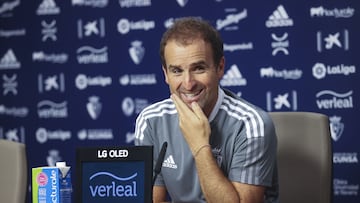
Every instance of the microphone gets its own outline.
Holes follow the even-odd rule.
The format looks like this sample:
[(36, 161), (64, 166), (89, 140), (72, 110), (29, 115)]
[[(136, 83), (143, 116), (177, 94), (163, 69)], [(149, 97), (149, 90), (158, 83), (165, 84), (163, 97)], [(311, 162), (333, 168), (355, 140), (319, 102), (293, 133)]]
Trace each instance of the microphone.
[(153, 185), (154, 185), (156, 179), (158, 174), (161, 172), (162, 164), (164, 160), (168, 142), (164, 142), (163, 144), (157, 160), (154, 170)]

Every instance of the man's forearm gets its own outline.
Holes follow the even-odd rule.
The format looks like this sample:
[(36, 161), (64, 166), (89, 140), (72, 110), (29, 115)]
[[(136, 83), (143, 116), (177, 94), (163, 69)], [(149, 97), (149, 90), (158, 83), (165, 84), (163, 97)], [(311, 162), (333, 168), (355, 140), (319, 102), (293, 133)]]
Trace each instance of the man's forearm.
[(217, 164), (212, 154), (210, 146), (202, 149), (198, 152), (194, 158), (195, 160), (198, 174), (202, 191), (208, 203), (216, 202), (228, 202), (226, 203), (236, 202), (238, 203), (240, 198), (235, 188), (231, 182), (226, 178), (221, 170)]

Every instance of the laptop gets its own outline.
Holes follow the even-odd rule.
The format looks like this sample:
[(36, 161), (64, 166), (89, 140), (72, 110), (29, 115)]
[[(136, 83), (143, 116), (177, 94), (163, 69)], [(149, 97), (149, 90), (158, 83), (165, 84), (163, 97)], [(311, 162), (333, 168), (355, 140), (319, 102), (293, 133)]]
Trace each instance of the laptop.
[(129, 146), (125, 147), (84, 147), (76, 149), (76, 186), (74, 189), (76, 203), (118, 203), (122, 202), (131, 203), (147, 203), (152, 202), (152, 187), (153, 165), (153, 146)]

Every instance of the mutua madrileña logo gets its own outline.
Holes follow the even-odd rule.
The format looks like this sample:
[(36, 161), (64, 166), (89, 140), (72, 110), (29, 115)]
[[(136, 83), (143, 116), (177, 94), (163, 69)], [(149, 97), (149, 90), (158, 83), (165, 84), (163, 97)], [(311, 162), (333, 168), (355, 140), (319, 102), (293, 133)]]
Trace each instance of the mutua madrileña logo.
[(128, 198), (137, 198), (138, 194), (136, 177), (138, 176), (138, 173), (134, 173), (134, 174), (127, 177), (119, 177), (110, 172), (102, 171), (101, 172), (97, 172), (92, 175), (89, 179), (89, 191), (92, 198), (110, 198), (108, 199), (121, 198), (125, 199)]

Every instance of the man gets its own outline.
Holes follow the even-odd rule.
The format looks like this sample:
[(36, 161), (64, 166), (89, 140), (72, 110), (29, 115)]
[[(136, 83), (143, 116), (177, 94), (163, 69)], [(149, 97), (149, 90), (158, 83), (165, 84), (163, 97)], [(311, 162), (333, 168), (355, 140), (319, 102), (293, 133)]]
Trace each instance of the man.
[(172, 27), (164, 33), (160, 45), (160, 53), (165, 80), (169, 86), (171, 94), (170, 98), (151, 105), (143, 110), (136, 120), (135, 139), (135, 145), (154, 145), (154, 164), (164, 141), (169, 143), (163, 164), (162, 170), (155, 182), (153, 189), (153, 202), (165, 202), (168, 193), (172, 202), (207, 202), (224, 203), (237, 202), (246, 203), (277, 202), (276, 137), (273, 124), (267, 113), (230, 92), (219, 87), (219, 82), (224, 73), (225, 61), (223, 54), (223, 43), (218, 32), (208, 23), (196, 18), (183, 18), (176, 21)]

